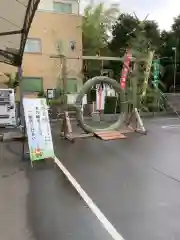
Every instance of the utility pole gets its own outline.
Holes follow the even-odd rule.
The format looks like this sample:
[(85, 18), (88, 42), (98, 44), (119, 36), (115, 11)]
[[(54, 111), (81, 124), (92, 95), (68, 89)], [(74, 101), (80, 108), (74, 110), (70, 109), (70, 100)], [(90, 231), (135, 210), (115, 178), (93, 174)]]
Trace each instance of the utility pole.
[(178, 48), (174, 47), (172, 49), (174, 52), (174, 76), (173, 87), (173, 91), (175, 94), (176, 83), (176, 79), (177, 65), (177, 61), (176, 63), (177, 59), (177, 49)]
[(78, 0), (78, 17), (80, 14), (80, 0)]

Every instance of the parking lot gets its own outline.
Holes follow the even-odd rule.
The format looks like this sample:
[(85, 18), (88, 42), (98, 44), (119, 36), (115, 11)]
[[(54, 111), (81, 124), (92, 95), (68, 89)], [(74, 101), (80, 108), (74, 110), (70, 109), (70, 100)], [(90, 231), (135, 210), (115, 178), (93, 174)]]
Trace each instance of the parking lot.
[[(73, 178), (75, 183), (79, 183), (80, 193), (85, 192), (88, 197), (87, 202), (79, 194), (73, 186), (67, 179), (58, 166), (52, 163), (45, 163), (31, 170), (28, 162), (22, 163), (18, 157), (20, 150), (20, 143), (7, 144), (3, 151), (4, 156), (7, 156), (5, 150), (11, 154), (11, 159), (16, 155), (16, 163), (11, 161), (6, 169), (14, 169), (18, 165), (19, 171), (9, 177), (2, 178), (0, 191), (8, 187), (9, 193), (6, 203), (9, 208), (5, 210), (16, 215), (13, 217), (19, 219), (19, 228), (14, 233), (14, 239), (24, 239), (47, 240), (51, 239), (56, 240), (62, 239), (67, 240), (71, 239), (76, 240), (102, 240), (118, 239), (131, 240), (180, 240), (180, 234), (180, 162), (179, 158), (180, 126), (180, 121), (173, 118), (154, 118), (145, 120), (145, 125), (148, 131), (147, 135), (134, 134), (123, 140), (109, 141), (103, 141), (95, 138), (78, 140), (73, 144), (65, 140), (60, 139), (59, 134), (58, 124), (53, 123), (52, 130), (55, 152), (57, 157)], [(13, 197), (15, 193), (9, 185), (5, 185), (5, 179), (11, 179), (12, 186), (17, 186), (18, 195), (21, 200), (14, 201)], [(11, 224), (9, 215), (6, 216), (6, 222), (0, 213), (1, 226)], [(0, 235), (1, 239), (13, 239), (7, 237), (10, 231), (6, 229)], [(23, 201), (22, 207), (12, 212), (19, 201)], [(4, 203), (0, 197), (0, 210)]]

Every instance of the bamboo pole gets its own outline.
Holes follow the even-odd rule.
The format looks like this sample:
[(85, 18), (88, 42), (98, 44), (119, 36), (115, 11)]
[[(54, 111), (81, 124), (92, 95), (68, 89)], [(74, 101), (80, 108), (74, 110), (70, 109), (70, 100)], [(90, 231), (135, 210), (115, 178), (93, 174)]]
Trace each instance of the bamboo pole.
[(148, 54), (148, 56), (146, 66), (145, 78), (143, 84), (143, 91), (142, 96), (143, 98), (146, 94), (148, 84), (148, 80), (150, 75), (151, 68), (154, 54), (154, 51), (150, 51)]
[[(107, 61), (123, 61), (124, 59), (124, 57), (120, 58), (122, 57), (116, 57), (100, 56), (83, 56), (71, 57), (67, 57), (66, 55), (66, 59), (70, 59), (85, 60), (92, 60)], [(62, 55), (51, 55), (50, 58), (62, 58)], [(132, 60), (133, 61), (136, 59), (132, 57), (131, 61)]]

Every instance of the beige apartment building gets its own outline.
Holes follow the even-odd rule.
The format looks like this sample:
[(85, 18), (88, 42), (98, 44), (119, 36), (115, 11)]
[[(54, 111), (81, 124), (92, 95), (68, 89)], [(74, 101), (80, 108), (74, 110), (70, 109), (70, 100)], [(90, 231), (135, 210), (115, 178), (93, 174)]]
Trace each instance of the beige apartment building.
[[(55, 88), (60, 84), (63, 88), (62, 81), (63, 62), (61, 58), (52, 58), (52, 56), (60, 54), (67, 57), (66, 64), (66, 91), (70, 93), (76, 93), (82, 84), (82, 76), (81, 72), (82, 68), (82, 62), (81, 58), (82, 54), (82, 35), (81, 22), (82, 18), (79, 14), (79, 4), (78, 0), (41, 0), (30, 30), (26, 44), (23, 60), (22, 71), (23, 69), (23, 89), (27, 92), (40, 92), (44, 90)], [(14, 67), (0, 63), (0, 72), (9, 73), (17, 71)]]

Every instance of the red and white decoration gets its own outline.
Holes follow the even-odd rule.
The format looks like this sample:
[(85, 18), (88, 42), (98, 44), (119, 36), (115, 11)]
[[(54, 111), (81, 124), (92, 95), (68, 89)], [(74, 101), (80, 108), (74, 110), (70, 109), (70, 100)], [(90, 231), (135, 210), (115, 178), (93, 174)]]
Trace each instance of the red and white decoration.
[(129, 49), (126, 54), (123, 67), (122, 74), (120, 80), (120, 85), (122, 89), (125, 89), (126, 85), (126, 83), (128, 72), (130, 67), (130, 63), (131, 61), (132, 55)]
[(101, 86), (103, 85), (99, 84), (97, 85), (96, 86), (96, 110), (100, 111), (103, 110), (104, 110), (105, 100), (105, 88)]

